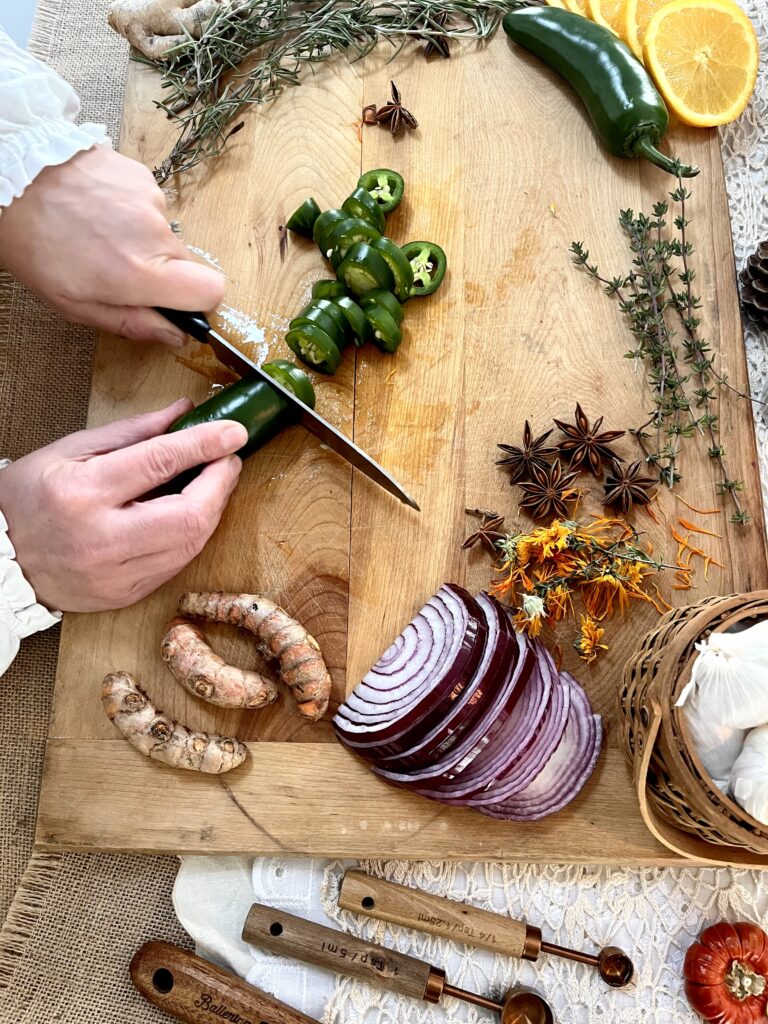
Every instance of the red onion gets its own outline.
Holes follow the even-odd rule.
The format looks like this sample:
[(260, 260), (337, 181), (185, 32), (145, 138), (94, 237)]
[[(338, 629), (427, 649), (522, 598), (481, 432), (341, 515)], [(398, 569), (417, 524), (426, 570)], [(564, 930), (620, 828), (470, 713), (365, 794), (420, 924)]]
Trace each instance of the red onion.
[[(488, 631), (482, 610), (474, 598), (461, 588), (450, 585), (442, 587), (417, 615), (432, 626), (432, 642), (422, 632), (414, 649), (407, 627), (339, 709), (333, 721), (337, 733), (346, 744), (355, 748), (377, 748), (385, 741), (397, 737), (406, 729), (418, 725), (425, 730), (444, 717), (466, 688), (484, 655)], [(414, 675), (408, 675), (407, 653), (416, 650)]]
[(561, 809), (576, 796), (594, 769), (601, 746), (602, 730), (600, 717), (593, 715), (586, 694), (572, 676), (559, 672), (545, 646), (513, 631), (508, 616), (493, 599), (482, 593), (476, 600), (460, 587), (446, 585), (424, 606), (337, 711), (333, 723), (340, 741), (369, 762), (379, 777), (430, 798), (450, 804), (470, 806), (492, 817), (523, 821), (536, 820)]
[(570, 714), (562, 741), (544, 768), (529, 785), (515, 796), (478, 808), (486, 815), (507, 820), (526, 821), (537, 820), (560, 810), (573, 800), (592, 773), (599, 755), (602, 738), (602, 725), (600, 717), (593, 715), (586, 693), (573, 678), (564, 674), (562, 680), (571, 690)]

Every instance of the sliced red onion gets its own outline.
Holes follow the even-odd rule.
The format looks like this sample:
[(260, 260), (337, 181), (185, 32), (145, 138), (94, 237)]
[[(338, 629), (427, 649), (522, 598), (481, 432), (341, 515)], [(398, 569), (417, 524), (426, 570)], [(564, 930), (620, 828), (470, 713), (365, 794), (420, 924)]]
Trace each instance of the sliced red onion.
[(499, 605), (486, 594), (479, 594), (477, 600), (487, 627), (487, 642), (480, 663), (462, 693), (447, 707), (435, 707), (421, 720), (408, 726), (391, 741), (365, 754), (372, 760), (386, 768), (393, 768), (398, 771), (409, 771), (432, 764), (454, 747), (465, 733), (480, 719), (485, 720), (494, 698), (518, 659), (518, 646), (507, 615)]
[(571, 691), (570, 713), (562, 742), (544, 768), (529, 785), (515, 796), (478, 808), (483, 813), (491, 817), (519, 821), (535, 821), (561, 810), (575, 798), (593, 772), (599, 755), (602, 739), (602, 719), (593, 713), (586, 693), (573, 678), (564, 673), (561, 678)]
[(401, 772), (374, 766), (374, 772), (387, 780), (427, 795), (425, 790), (439, 785), (442, 780), (452, 778), (468, 767), (505, 727), (524, 693), (535, 667), (535, 660), (523, 634), (514, 634), (518, 647), (518, 657), (510, 665), (503, 683), (499, 688), (490, 706), (480, 722), (461, 736), (458, 743), (430, 766), (411, 772)]
[[(417, 639), (418, 666), (413, 675), (409, 676), (402, 652), (412, 650), (410, 638), (398, 638), (381, 661), (372, 669), (334, 716), (334, 726), (342, 741), (356, 748), (373, 747), (400, 734), (405, 728), (440, 720), (463, 693), (481, 661), (486, 647), (487, 629), (481, 607), (462, 587), (443, 586), (418, 614), (432, 627), (431, 642), (424, 636)], [(418, 649), (420, 644), (428, 651)]]

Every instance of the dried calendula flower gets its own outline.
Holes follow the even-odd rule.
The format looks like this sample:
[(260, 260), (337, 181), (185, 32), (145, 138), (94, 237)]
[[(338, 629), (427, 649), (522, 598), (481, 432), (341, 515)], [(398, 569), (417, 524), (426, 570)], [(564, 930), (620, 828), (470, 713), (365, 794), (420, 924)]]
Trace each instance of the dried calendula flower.
[(597, 658), (600, 651), (608, 650), (608, 646), (602, 642), (606, 630), (600, 626), (589, 616), (580, 616), (581, 625), (580, 632), (574, 644), (579, 656), (586, 664), (591, 665)]
[(567, 504), (576, 500), (577, 492), (573, 485), (576, 476), (576, 472), (564, 472), (560, 463), (556, 462), (544, 469), (532, 466), (532, 480), (519, 483), (523, 493), (519, 508), (529, 513), (535, 520), (555, 517), (561, 519), (567, 518), (568, 513)]
[(640, 461), (625, 466), (614, 460), (604, 486), (605, 494), (603, 504), (618, 507), (625, 516), (630, 512), (633, 505), (648, 505), (658, 489), (658, 481), (654, 478), (643, 475), (643, 465)]
[(400, 93), (395, 83), (391, 80), (391, 101), (376, 111), (376, 119), (379, 123), (388, 124), (393, 135), (398, 134), (403, 128), (414, 129), (418, 127), (418, 120), (403, 106)]
[(505, 456), (497, 461), (497, 465), (507, 466), (511, 474), (510, 484), (514, 484), (522, 480), (531, 480), (534, 466), (544, 471), (548, 469), (558, 449), (546, 444), (552, 430), (548, 431), (534, 439), (529, 421), (525, 420), (522, 447), (503, 444), (497, 444), (498, 448), (505, 452)]
[(571, 424), (555, 419), (555, 423), (565, 436), (558, 446), (559, 451), (569, 462), (572, 469), (589, 469), (597, 479), (602, 476), (602, 462), (624, 461), (609, 447), (612, 442), (624, 436), (625, 431), (599, 431), (604, 419), (601, 415), (591, 426), (580, 404), (576, 404), (575, 423)]

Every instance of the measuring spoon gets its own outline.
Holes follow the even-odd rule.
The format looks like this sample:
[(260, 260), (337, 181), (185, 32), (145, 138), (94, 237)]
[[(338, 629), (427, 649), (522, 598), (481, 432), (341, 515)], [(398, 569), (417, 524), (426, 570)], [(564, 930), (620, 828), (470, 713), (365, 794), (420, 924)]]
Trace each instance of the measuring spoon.
[(450, 996), (499, 1013), (501, 1024), (553, 1024), (554, 1020), (550, 1007), (537, 993), (524, 989), (514, 989), (500, 1002), (449, 984), (444, 971), (410, 956), (260, 904), (254, 904), (249, 911), (242, 933), (245, 942), (278, 955), (289, 956), (312, 965), (385, 987), (393, 992), (436, 1004), (442, 996)]
[(543, 940), (541, 930), (522, 922), (463, 903), (370, 876), (361, 871), (350, 870), (344, 875), (339, 894), (339, 905), (344, 909), (510, 956), (535, 961), (542, 952), (562, 957), (596, 967), (603, 981), (610, 986), (617, 988), (627, 985), (633, 977), (634, 967), (630, 958), (619, 947), (606, 947), (597, 955), (583, 953)]

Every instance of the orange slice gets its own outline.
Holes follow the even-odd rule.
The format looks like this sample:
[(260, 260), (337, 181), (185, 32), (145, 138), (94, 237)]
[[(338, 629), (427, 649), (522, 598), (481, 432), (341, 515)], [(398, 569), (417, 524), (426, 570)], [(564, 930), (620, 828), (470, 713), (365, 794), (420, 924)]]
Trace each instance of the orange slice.
[(753, 92), (758, 71), (759, 55), (757, 37), (751, 21), (732, 0), (674, 0), (657, 11), (650, 21), (644, 40), (645, 62), (669, 106), (683, 123), (706, 127), (724, 124), (736, 119), (744, 110)]
[(624, 16), (625, 0), (587, 0), (587, 11), (590, 18), (597, 23), (609, 29), (617, 35), (621, 35), (621, 27)]
[(586, 17), (587, 13), (586, 0), (565, 0), (565, 6), (568, 10)]
[(557, 7), (565, 10), (565, 3), (561, 0), (547, 0), (547, 4), (550, 6)]
[(643, 39), (652, 18), (657, 11), (674, 0), (625, 0), (624, 7), (624, 15), (619, 33), (640, 60), (643, 60)]

